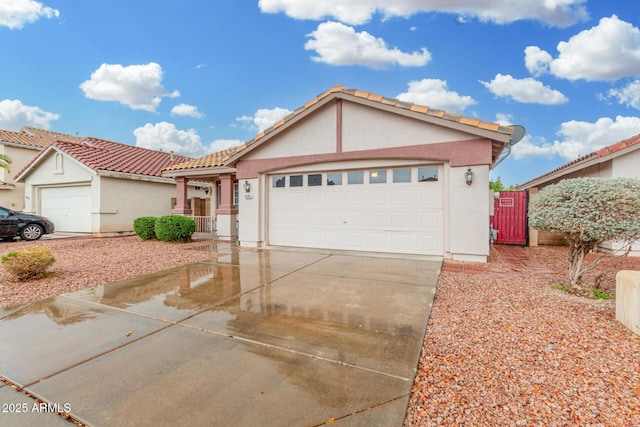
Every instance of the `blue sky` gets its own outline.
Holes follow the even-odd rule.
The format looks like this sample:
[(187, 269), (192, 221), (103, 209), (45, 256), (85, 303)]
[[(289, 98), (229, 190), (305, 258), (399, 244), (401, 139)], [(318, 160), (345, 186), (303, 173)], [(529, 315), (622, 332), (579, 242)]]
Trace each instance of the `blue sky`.
[(507, 184), (522, 183), (581, 155), (640, 133), (640, 3), (636, 0), (237, 0), (98, 0), (75, 2), (56, 0), (1, 0), (0, 9), (0, 128), (17, 131), (23, 126), (34, 126), (64, 133), (92, 136), (196, 157), (250, 140), (255, 134), (330, 87), (338, 84), (503, 124), (520, 124), (528, 130), (524, 139), (513, 148), (512, 154), (491, 173)]

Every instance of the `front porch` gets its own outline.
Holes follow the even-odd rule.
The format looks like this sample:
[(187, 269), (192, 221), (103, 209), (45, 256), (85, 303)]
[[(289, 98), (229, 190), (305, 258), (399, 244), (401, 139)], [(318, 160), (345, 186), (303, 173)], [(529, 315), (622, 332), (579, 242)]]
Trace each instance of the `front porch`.
[(191, 217), (196, 223), (196, 233), (212, 235), (221, 240), (236, 241), (238, 236), (238, 223), (237, 219), (238, 209), (238, 184), (234, 173), (224, 173), (220, 174), (203, 175), (191, 178), (205, 188), (205, 193), (211, 195), (209, 201), (210, 205), (205, 211), (211, 215), (203, 215), (203, 211), (190, 203), (187, 192), (187, 185), (190, 179), (186, 176), (175, 176), (176, 182), (176, 196), (175, 205), (170, 213)]

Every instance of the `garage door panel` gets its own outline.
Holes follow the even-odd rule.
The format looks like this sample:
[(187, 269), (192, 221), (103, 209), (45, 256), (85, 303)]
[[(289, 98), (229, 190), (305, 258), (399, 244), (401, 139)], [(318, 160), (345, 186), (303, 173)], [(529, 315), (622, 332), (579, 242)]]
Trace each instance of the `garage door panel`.
[(385, 251), (389, 251), (385, 249), (391, 247), (392, 239), (389, 233), (376, 232), (368, 233), (368, 245), (372, 250), (381, 252)]
[(414, 212), (393, 212), (391, 215), (391, 226), (397, 229), (415, 229), (417, 226), (417, 214)]
[(343, 191), (337, 191), (335, 186), (329, 187), (324, 195), (324, 200), (325, 206), (338, 206), (345, 203), (345, 195)]
[(345, 204), (353, 205), (358, 206), (362, 206), (366, 204), (367, 200), (367, 196), (364, 191), (361, 190), (362, 185), (355, 185), (354, 187), (358, 188), (358, 190), (350, 189), (345, 192)]
[(443, 244), (441, 236), (437, 236), (425, 234), (420, 234), (416, 236), (417, 248), (417, 253), (435, 253), (443, 251)]
[(81, 186), (57, 187), (48, 187), (40, 189), (40, 213), (44, 216), (48, 217), (55, 225), (56, 231), (73, 232), (91, 232), (91, 188), (88, 184)]
[(392, 203), (391, 196), (391, 188), (377, 188), (372, 190), (366, 189), (364, 191), (367, 196), (367, 206), (371, 208), (384, 208)]
[(350, 185), (344, 180), (343, 185), (327, 186), (325, 174), (322, 186), (269, 188), (269, 213), (268, 240), (271, 245), (314, 247), (321, 248), (443, 255), (443, 181), (425, 182), (416, 181), (409, 183), (391, 183), (392, 173), (387, 173), (390, 182), (377, 184), (360, 184)]
[(380, 212), (378, 213), (370, 213), (368, 216), (368, 225), (375, 228), (390, 227), (390, 214), (385, 212)]
[(399, 234), (392, 235), (391, 241), (391, 245), (393, 252), (406, 248), (413, 248), (417, 251), (416, 239), (415, 235), (409, 235), (405, 233)]

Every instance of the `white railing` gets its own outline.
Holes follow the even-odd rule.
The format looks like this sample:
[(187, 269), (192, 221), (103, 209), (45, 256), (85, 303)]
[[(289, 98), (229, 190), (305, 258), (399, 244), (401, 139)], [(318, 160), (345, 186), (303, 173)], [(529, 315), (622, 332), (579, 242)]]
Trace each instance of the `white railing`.
[(216, 231), (215, 223), (215, 219), (210, 216), (190, 216), (196, 223), (196, 232), (201, 233), (212, 233)]

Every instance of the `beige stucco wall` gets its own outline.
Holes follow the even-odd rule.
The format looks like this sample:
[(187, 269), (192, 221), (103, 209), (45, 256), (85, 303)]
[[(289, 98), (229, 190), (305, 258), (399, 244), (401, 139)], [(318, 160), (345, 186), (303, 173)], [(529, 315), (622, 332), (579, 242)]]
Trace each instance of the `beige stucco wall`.
[[(445, 232), (445, 237), (449, 233), (447, 256), (456, 259), (466, 261), (477, 261), (484, 262), (489, 254), (489, 200), (486, 189), (489, 188), (489, 165), (470, 167), (474, 173), (474, 179), (472, 185), (467, 185), (464, 177), (467, 167), (454, 167), (448, 168), (448, 178), (445, 184), (449, 190), (444, 192), (448, 197), (448, 216), (449, 222), (444, 225), (449, 228)], [(447, 212), (447, 204), (444, 211)]]
[[(70, 158), (63, 156), (61, 168), (56, 166), (56, 156), (57, 152), (51, 151), (45, 157), (40, 159), (37, 165), (30, 171), (25, 180), (25, 193), (24, 198), (25, 212), (37, 214), (41, 214), (40, 206), (39, 193), (38, 189), (47, 186), (76, 185), (90, 185), (96, 178), (96, 174), (87, 168)], [(97, 209), (96, 194), (96, 189), (92, 187), (92, 209)]]
[(353, 151), (436, 143), (464, 140), (472, 138), (467, 134), (398, 115), (350, 102), (343, 102), (343, 136), (342, 145), (343, 151)]
[(330, 104), (320, 109), (310, 116), (281, 133), (277, 137), (277, 141), (270, 141), (252, 152), (246, 159), (261, 159), (334, 152), (336, 147), (336, 116), (334, 104)]
[(0, 190), (0, 205), (18, 211), (23, 211), (25, 207), (24, 202), (24, 183), (15, 182), (14, 177), (19, 172), (39, 153), (39, 150), (30, 149), (0, 144), (0, 153), (8, 156), (11, 160), (10, 171), (6, 171), (0, 168), (0, 181), (5, 183), (14, 185), (14, 189), (6, 189)]
[[(98, 208), (93, 210), (93, 218), (98, 217), (98, 225), (92, 232), (101, 234), (114, 233), (123, 233), (133, 231), (133, 222), (136, 218), (144, 216), (161, 216), (170, 214), (171, 208), (171, 199), (176, 197), (176, 186), (174, 182), (162, 183), (142, 180), (117, 178), (101, 176), (94, 185), (99, 185), (98, 198)], [(188, 186), (188, 197), (204, 197), (204, 193), (200, 190), (196, 190), (193, 186)]]
[[(263, 206), (266, 200), (266, 187), (267, 183), (266, 174), (258, 178), (243, 180), (240, 184), (239, 189), (240, 193), (238, 201), (239, 206), (237, 216), (239, 224), (238, 237), (244, 246), (255, 247), (260, 247), (264, 245), (266, 220), (265, 216), (259, 213), (268, 211)], [(252, 188), (248, 194), (243, 188), (244, 181), (248, 181)]]
[(637, 150), (626, 155), (615, 158), (612, 162), (612, 172), (611, 176), (618, 178), (633, 178), (640, 179), (640, 150)]

